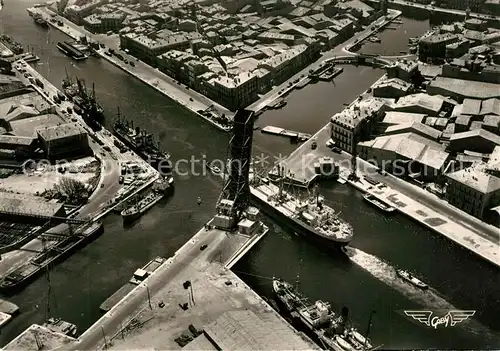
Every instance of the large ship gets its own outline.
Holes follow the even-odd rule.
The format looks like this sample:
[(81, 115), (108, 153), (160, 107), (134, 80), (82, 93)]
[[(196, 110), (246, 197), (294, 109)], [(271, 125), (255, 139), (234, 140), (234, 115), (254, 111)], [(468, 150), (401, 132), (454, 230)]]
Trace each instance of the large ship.
[(335, 351), (341, 351), (358, 350), (362, 351), (369, 350), (373, 348), (369, 340), (358, 332), (355, 328), (349, 325), (348, 312), (348, 308), (343, 308), (341, 314), (336, 314), (331, 308), (330, 303), (319, 300), (313, 303), (299, 293), (290, 283), (277, 279), (273, 279), (273, 289), (276, 295), (278, 301), (285, 309), (288, 314), (302, 325), (305, 329), (314, 334), (315, 338), (319, 343), (322, 348)]
[(165, 180), (160, 186), (154, 189), (146, 196), (136, 203), (122, 211), (121, 215), (125, 223), (126, 222), (131, 222), (137, 219), (149, 210), (165, 196), (166, 192), (170, 187), (168, 180)]
[(127, 146), (133, 150), (149, 164), (165, 176), (171, 176), (171, 168), (170, 155), (161, 149), (159, 141), (155, 141), (153, 134), (134, 126), (132, 121), (127, 120), (121, 116), (120, 111), (118, 111), (118, 115), (113, 125), (112, 130), (114, 135)]
[(57, 42), (57, 48), (66, 55), (74, 59), (75, 60), (83, 60), (88, 58), (88, 56), (83, 52), (74, 46), (71, 42), (65, 41), (61, 42)]
[(340, 247), (344, 247), (352, 240), (354, 233), (351, 225), (339, 217), (338, 213), (324, 203), (324, 199), (318, 194), (312, 194), (306, 199), (301, 199), (283, 190), (283, 182), (278, 186), (269, 182), (267, 178), (261, 177), (256, 175), (252, 175), (250, 189), (252, 197), (279, 220), (286, 223), (293, 229), (309, 238), (317, 239), (324, 243)]
[(98, 131), (102, 129), (102, 123), (104, 119), (104, 112), (102, 106), (96, 101), (94, 85), (92, 87), (92, 91), (88, 91), (83, 80), (76, 77), (74, 82), (68, 74), (67, 74), (62, 83), (62, 87), (65, 94), (74, 103), (75, 111), (81, 115), (84, 120), (93, 130)]
[(102, 222), (94, 222), (87, 225), (76, 233), (69, 235), (60, 235), (62, 239), (52, 246), (47, 248), (20, 267), (6, 275), (0, 283), (0, 289), (7, 292), (12, 291), (23, 286), (38, 275), (48, 266), (63, 258), (81, 245), (91, 240), (101, 233), (103, 229)]

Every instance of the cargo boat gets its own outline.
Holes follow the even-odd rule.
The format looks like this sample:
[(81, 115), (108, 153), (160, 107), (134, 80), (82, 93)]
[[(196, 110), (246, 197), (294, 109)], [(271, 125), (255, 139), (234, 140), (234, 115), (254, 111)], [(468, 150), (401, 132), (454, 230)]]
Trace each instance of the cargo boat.
[(385, 212), (390, 213), (394, 212), (395, 208), (391, 206), (387, 203), (377, 198), (372, 194), (366, 194), (363, 196), (366, 201), (377, 207)]
[(340, 314), (335, 313), (328, 302), (324, 302), (320, 300), (312, 303), (305, 297), (298, 292), (291, 284), (282, 280), (273, 278), (273, 290), (279, 304), (283, 306), (287, 313), (296, 321), (310, 333), (322, 348), (335, 351), (358, 350), (366, 351), (373, 348), (368, 338), (360, 334), (355, 327), (350, 326), (348, 315), (348, 310), (345, 306)]
[(33, 18), (36, 24), (44, 28), (48, 28), (49, 26), (47, 21), (43, 18), (41, 14), (37, 14), (33, 16)]
[(76, 60), (83, 60), (88, 58), (88, 56), (86, 55), (81, 51), (75, 47), (74, 46), (74, 45), (67, 41), (63, 41), (65, 42), (58, 42), (57, 47), (58, 49), (66, 55)]
[(93, 239), (103, 231), (103, 227), (102, 222), (93, 222), (82, 230), (80, 234), (73, 234), (67, 236), (52, 247), (48, 248), (31, 259), (23, 265), (5, 276), (0, 283), (0, 290), (9, 292), (26, 285), (29, 281), (33, 279), (49, 265), (55, 263), (65, 257), (79, 247)]
[(280, 187), (270, 183), (268, 179), (256, 175), (252, 175), (250, 190), (253, 199), (263, 206), (262, 207), (279, 220), (292, 228), (292, 229), (308, 238), (315, 239), (323, 244), (330, 245), (341, 248), (347, 245), (352, 239), (354, 234), (352, 226), (347, 222), (340, 218), (338, 214), (331, 208), (324, 203), (324, 199), (320, 195), (313, 194), (306, 200), (302, 200), (288, 193), (283, 190), (283, 181), (281, 181)]
[(103, 302), (100, 306), (100, 311), (106, 313), (130, 292), (147, 278), (159, 268), (167, 259), (160, 257), (156, 257), (141, 268), (136, 270), (130, 280), (118, 290)]
[(97, 101), (95, 95), (95, 89), (93, 84), (92, 89), (89, 93), (86, 87), (85, 82), (77, 77), (76, 77), (74, 82), (66, 71), (66, 78), (63, 79), (62, 84), (63, 91), (67, 97), (71, 99), (74, 104), (75, 113), (76, 112), (81, 115), (87, 125), (96, 132), (102, 129), (102, 123), (104, 119), (104, 111), (101, 105)]
[(0, 36), (0, 42), (6, 46), (9, 49), (16, 55), (21, 55), (24, 51), (22, 44), (12, 39), (10, 36), (4, 34)]
[(419, 279), (417, 278), (407, 271), (402, 269), (398, 269), (397, 268), (396, 273), (400, 278), (409, 283), (419, 288), (424, 290), (428, 289), (428, 285), (423, 282)]
[(118, 110), (118, 116), (113, 124), (112, 131), (114, 135), (128, 147), (134, 151), (154, 168), (164, 175), (171, 176), (171, 168), (170, 155), (162, 150), (159, 142), (155, 141), (154, 135), (137, 127), (134, 128), (133, 121), (129, 121), (123, 118)]

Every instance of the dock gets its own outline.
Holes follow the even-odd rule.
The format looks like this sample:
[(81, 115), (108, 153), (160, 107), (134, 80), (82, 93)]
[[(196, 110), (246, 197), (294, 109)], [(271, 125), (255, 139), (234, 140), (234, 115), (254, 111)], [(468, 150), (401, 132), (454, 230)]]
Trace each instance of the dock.
[(155, 272), (161, 265), (166, 259), (158, 257), (149, 262), (143, 267), (135, 272), (131, 279), (118, 290), (103, 302), (99, 307), (100, 311), (106, 313), (129, 293), (135, 288), (146, 278)]
[[(284, 349), (319, 349), (307, 336), (293, 328), (264, 300), (258, 295), (227, 267), (233, 264), (268, 232), (268, 228), (262, 224), (257, 233), (249, 235), (233, 232), (228, 232), (211, 227), (209, 222), (170, 258), (161, 264), (156, 270), (118, 302), (101, 318), (76, 340), (44, 331), (42, 335), (48, 339), (44, 345), (51, 349), (60, 348), (69, 350), (96, 349), (103, 347), (116, 350), (131, 349), (178, 349), (182, 347), (189, 349), (208, 349), (200, 345), (221, 349), (216, 335), (227, 332), (229, 328), (235, 331), (223, 338), (237, 349), (249, 348), (262, 349), (271, 345), (278, 345)], [(37, 349), (37, 343), (30, 329), (5, 346), (5, 350), (22, 349)], [(41, 331), (40, 325), (29, 328)]]
[(309, 134), (292, 131), (277, 127), (273, 126), (267, 126), (261, 129), (262, 134), (263, 133), (277, 135), (287, 137), (291, 139), (293, 141), (305, 141), (311, 138), (311, 135)]

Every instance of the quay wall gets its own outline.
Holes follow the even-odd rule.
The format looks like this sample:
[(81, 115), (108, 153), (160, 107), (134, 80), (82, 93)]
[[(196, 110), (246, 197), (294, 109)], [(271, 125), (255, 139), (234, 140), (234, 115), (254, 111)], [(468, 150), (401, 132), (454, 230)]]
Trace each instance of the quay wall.
[[(191, 88), (189, 94), (182, 92), (181, 89), (185, 89), (184, 85), (179, 85), (166, 81), (166, 79), (173, 79), (158, 70), (140, 61), (135, 61), (136, 65), (135, 67), (125, 63), (114, 56), (109, 56), (105, 54), (105, 49), (100, 49), (95, 52), (102, 58), (164, 95), (203, 119), (222, 131), (228, 132), (231, 130), (223, 126), (201, 114), (196, 111), (208, 109), (211, 105), (216, 106), (217, 110), (222, 111), (231, 120), (233, 113), (221, 106), (217, 103), (203, 96), (203, 98), (198, 98), (192, 93)], [(49, 17), (53, 14), (47, 8), (33, 8), (29, 11), (38, 13), (45, 17), (49, 25), (53, 28), (58, 30), (73, 39), (78, 40), (82, 37), (89, 37), (100, 43), (99, 36), (95, 35), (76, 25), (63, 17), (57, 16), (63, 23), (63, 27), (51, 22)]]

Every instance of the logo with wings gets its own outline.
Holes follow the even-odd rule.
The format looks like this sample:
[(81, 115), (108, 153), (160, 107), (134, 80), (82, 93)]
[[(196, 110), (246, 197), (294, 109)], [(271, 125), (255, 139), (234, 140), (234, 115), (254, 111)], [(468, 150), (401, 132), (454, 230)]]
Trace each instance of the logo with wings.
[(435, 329), (439, 327), (444, 327), (453, 326), (464, 321), (473, 316), (477, 312), (474, 310), (453, 310), (449, 311), (444, 315), (440, 317), (436, 315), (431, 311), (409, 310), (405, 310), (404, 312), (406, 316), (411, 317), (415, 320)]

